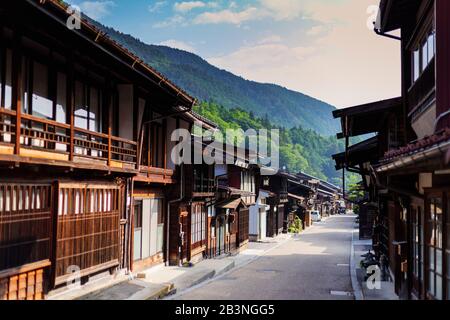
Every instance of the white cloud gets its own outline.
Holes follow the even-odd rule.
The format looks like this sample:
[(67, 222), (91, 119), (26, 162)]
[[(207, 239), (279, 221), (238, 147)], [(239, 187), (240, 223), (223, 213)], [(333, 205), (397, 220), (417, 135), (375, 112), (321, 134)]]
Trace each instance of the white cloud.
[(266, 82), (276, 82), (276, 81), (265, 78), (266, 70), (274, 71), (278, 70), (274, 76), (281, 75), (288, 70), (291, 66), (303, 61), (311, 55), (315, 53), (315, 49), (311, 47), (290, 47), (286, 44), (274, 42), (264, 42), (262, 43), (242, 47), (236, 51), (228, 55), (208, 59), (209, 62), (213, 64), (253, 79), (257, 79)]
[(366, 26), (368, 17), (366, 10), (369, 5), (373, 4), (373, 0), (349, 0), (337, 3), (317, 0), (308, 2), (304, 0), (306, 12), (317, 21), (322, 22), (322, 27), (314, 27), (304, 32), (311, 35), (307, 45), (296, 45), (291, 42), (278, 41), (276, 37), (263, 39), (258, 43), (244, 46), (226, 55), (208, 57), (209, 62), (251, 80), (274, 83), (311, 95), (340, 107), (345, 107), (392, 97), (400, 94), (400, 51), (399, 42), (378, 36)]
[(155, 23), (153, 26), (155, 28), (165, 28), (174, 26), (178, 25), (182, 25), (186, 23), (186, 19), (182, 16), (180, 15), (175, 15), (163, 21)]
[(202, 8), (206, 6), (206, 5), (204, 2), (200, 1), (188, 1), (184, 2), (178, 2), (174, 4), (174, 10), (178, 12), (187, 12), (197, 8)]
[(282, 40), (281, 36), (277, 35), (272, 35), (261, 39), (256, 43), (261, 44), (277, 43), (282, 42)]
[(83, 1), (78, 5), (82, 12), (89, 16), (91, 18), (97, 20), (104, 18), (104, 17), (109, 15), (111, 12), (110, 13), (111, 8), (115, 6), (115, 2), (113, 1)]
[(152, 13), (159, 12), (161, 8), (165, 6), (167, 3), (167, 1), (158, 1), (152, 5), (149, 5), (148, 8), (149, 12)]
[(304, 5), (305, 1), (295, 0), (260, 0), (261, 5), (272, 13), (272, 17), (278, 20), (289, 20), (297, 18), (301, 16), (304, 9)]
[(250, 7), (241, 11), (233, 11), (228, 9), (215, 12), (205, 12), (197, 16), (194, 20), (194, 24), (218, 24), (222, 23), (239, 25), (245, 22), (254, 20), (258, 20), (264, 17), (265, 13), (259, 9), (255, 7)]
[(304, 9), (303, 1), (295, 0), (258, 0), (257, 5), (248, 7), (238, 11), (238, 4), (234, 1), (230, 2), (228, 9), (226, 9), (219, 11), (214, 11), (204, 12), (198, 15), (194, 20), (194, 24), (216, 24), (223, 23), (239, 25), (245, 22), (259, 20), (263, 18), (270, 18), (276, 20), (290, 20), (296, 18), (302, 17), (303, 7)]
[(196, 49), (191, 45), (185, 42), (177, 40), (171, 39), (159, 43), (159, 45), (167, 46), (173, 48), (182, 50), (194, 53), (196, 52)]

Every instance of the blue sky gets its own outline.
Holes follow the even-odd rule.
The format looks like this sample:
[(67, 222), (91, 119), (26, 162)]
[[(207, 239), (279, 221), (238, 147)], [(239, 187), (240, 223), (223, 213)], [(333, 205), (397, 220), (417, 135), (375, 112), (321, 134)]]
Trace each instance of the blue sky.
[(288, 88), (303, 92), (340, 107), (348, 106), (398, 95), (400, 86), (399, 49), (397, 42), (376, 36), (366, 25), (374, 16), (378, 0), (191, 0), (186, 1), (168, 0), (69, 0), (70, 3), (78, 5), (83, 12), (105, 24), (135, 36), (147, 43), (162, 44), (196, 53), (211, 63), (248, 79), (279, 84)]

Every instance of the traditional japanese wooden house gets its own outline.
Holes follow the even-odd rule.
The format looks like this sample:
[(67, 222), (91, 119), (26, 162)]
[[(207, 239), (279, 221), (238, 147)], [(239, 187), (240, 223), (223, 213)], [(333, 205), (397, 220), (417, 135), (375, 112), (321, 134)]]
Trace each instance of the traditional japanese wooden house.
[(288, 180), (289, 174), (280, 171), (275, 174), (268, 177), (269, 179), (269, 184), (268, 188), (272, 195), (268, 199), (268, 203), (270, 207), (267, 218), (267, 237), (274, 237), (282, 233), (287, 229), (287, 218), (285, 214), (285, 206), (288, 202)]
[(288, 226), (292, 223), (294, 223), (295, 217), (301, 218), (303, 230), (310, 225), (308, 211), (312, 209), (312, 207), (310, 199), (312, 199), (314, 194), (314, 190), (311, 185), (309, 185), (297, 175), (288, 175), (287, 185), (288, 195), (288, 201), (285, 205), (285, 214)]
[[(347, 147), (344, 163), (347, 167), (351, 161), (362, 163), (360, 169), (365, 181), (369, 181), (368, 191), (377, 204), (379, 210), (376, 233), (380, 236), (379, 243), (375, 243), (386, 255), (389, 261), (389, 268), (395, 281), (396, 292), (403, 298), (420, 299), (450, 299), (450, 276), (448, 266), (450, 255), (449, 240), (449, 203), (448, 199), (449, 175), (449, 165), (446, 154), (450, 144), (450, 94), (448, 88), (450, 84), (450, 70), (448, 41), (450, 29), (450, 2), (443, 0), (417, 1), (381, 0), (380, 11), (375, 31), (382, 36), (387, 36), (401, 42), (402, 74), (402, 94), (395, 112), (391, 112), (385, 123), (379, 122), (379, 150), (381, 154), (377, 162), (368, 158), (360, 158)], [(356, 128), (366, 126), (375, 121), (356, 121), (356, 116), (350, 115), (347, 110), (340, 115), (343, 125), (343, 137), (348, 138)], [(400, 38), (389, 33), (395, 30), (400, 30)]]
[[(200, 201), (192, 204), (192, 200), (199, 200), (209, 192), (214, 194), (213, 185), (207, 175), (211, 170), (208, 166), (187, 164), (175, 165), (172, 152), (177, 141), (172, 141), (172, 133), (177, 129), (184, 129), (191, 133), (194, 123), (210, 128), (209, 122), (192, 111), (186, 112), (178, 106), (171, 110), (157, 109), (157, 104), (153, 103), (147, 114), (143, 113), (139, 121), (141, 130), (141, 164), (137, 176), (133, 178), (133, 206), (134, 210), (133, 237), (133, 271), (135, 271), (165, 262), (169, 264), (177, 264), (193, 256), (195, 248), (189, 245), (191, 237), (192, 210), (197, 210), (199, 215), (205, 211), (204, 206), (200, 208)], [(183, 249), (179, 249), (180, 235), (183, 236)], [(193, 235), (191, 239), (197, 239), (197, 235)]]
[[(162, 187), (176, 181), (165, 151), (169, 148), (167, 130), (181, 120), (167, 118), (169, 114), (187, 115), (195, 100), (84, 19), (80, 20), (80, 28), (69, 29), (66, 22), (71, 17), (65, 5), (58, 1), (21, 0), (0, 2), (0, 273), (0, 299), (42, 299), (49, 290), (64, 285), (76, 275), (85, 279), (105, 271), (131, 270), (135, 259), (144, 259), (161, 251), (164, 217), (164, 202), (158, 201), (166, 196)], [(141, 224), (141, 245), (138, 250), (136, 229)], [(150, 231), (143, 230), (146, 223), (150, 223)]]
[[(207, 256), (207, 246), (210, 239), (209, 229), (210, 221), (210, 217), (214, 209), (213, 205), (216, 196), (217, 186), (215, 176), (215, 165), (195, 164), (195, 153), (203, 153), (207, 144), (197, 139), (193, 135), (192, 140), (192, 158), (190, 164), (182, 164), (180, 170), (180, 188), (176, 188), (179, 200), (173, 201), (170, 205), (169, 257), (169, 261), (171, 265), (181, 265), (186, 262), (195, 263)], [(210, 129), (215, 128), (216, 125), (196, 115), (197, 123), (202, 120), (202, 125)]]
[[(256, 204), (256, 196), (259, 192), (260, 167), (249, 163), (249, 150), (242, 152), (236, 152), (233, 156), (235, 160), (234, 164), (215, 164), (215, 175), (217, 182), (217, 190), (214, 208), (210, 213), (208, 231), (209, 229), (208, 244), (208, 256), (212, 257), (220, 255), (224, 253), (234, 253), (246, 248), (249, 241), (249, 208)], [(227, 148), (225, 144), (222, 152), (225, 157)]]

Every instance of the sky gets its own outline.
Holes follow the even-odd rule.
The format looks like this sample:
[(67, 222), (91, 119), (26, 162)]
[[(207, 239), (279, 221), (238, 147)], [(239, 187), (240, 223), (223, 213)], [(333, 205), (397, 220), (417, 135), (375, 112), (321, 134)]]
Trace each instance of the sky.
[(371, 23), (376, 17), (378, 0), (197, 0), (193, 1), (161, 0), (68, 0), (69, 3), (77, 5), (86, 14), (108, 26), (132, 35), (149, 44), (161, 44), (195, 53), (214, 65), (250, 80), (266, 83), (274, 83), (306, 94), (341, 108), (394, 97), (400, 95), (400, 50), (399, 41), (379, 36), (374, 33)]

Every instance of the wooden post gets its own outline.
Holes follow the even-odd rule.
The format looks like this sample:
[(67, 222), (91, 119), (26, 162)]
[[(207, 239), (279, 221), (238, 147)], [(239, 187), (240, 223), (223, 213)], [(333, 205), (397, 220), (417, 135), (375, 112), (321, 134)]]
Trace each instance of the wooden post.
[(114, 99), (112, 97), (113, 93), (110, 76), (108, 74), (107, 82), (106, 95), (105, 99), (104, 108), (106, 109), (106, 113), (107, 121), (106, 125), (108, 129), (108, 167), (111, 167), (111, 155), (112, 139), (113, 117), (113, 109), (112, 111)]
[(164, 118), (162, 127), (163, 135), (163, 157), (164, 165), (163, 163), (164, 171), (164, 179), (166, 179), (167, 161), (167, 150), (168, 152), (167, 143), (167, 119), (165, 119)]
[(21, 142), (20, 144), (21, 132), (21, 123), (22, 101), (22, 95), (21, 97), (22, 89), (22, 58), (20, 44), (20, 39), (21, 35), (20, 32), (16, 32), (14, 37), (13, 60), (13, 76), (12, 80), (13, 92), (12, 91), (13, 107), (16, 112), (15, 142), (15, 154), (20, 156), (20, 150)]
[(111, 166), (112, 152), (111, 153), (112, 147), (112, 130), (111, 123), (109, 123), (108, 130), (108, 153), (107, 164), (109, 168)]
[(75, 97), (74, 90), (75, 85), (74, 80), (74, 75), (73, 54), (70, 54), (68, 60), (67, 71), (67, 97), (66, 95), (67, 102), (67, 106), (68, 114), (67, 112), (68, 122), (70, 125), (69, 159), (72, 162), (74, 158), (74, 95)]
[[(134, 178), (131, 178), (130, 197), (130, 209), (129, 207), (130, 213), (130, 237), (129, 235), (130, 240), (129, 245), (130, 245), (129, 249), (130, 255), (130, 271), (133, 271), (134, 255), (134, 225), (135, 221), (134, 202)], [(125, 202), (127, 206), (128, 204), (127, 198)]]

